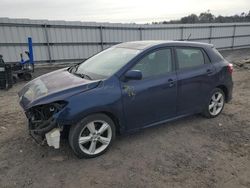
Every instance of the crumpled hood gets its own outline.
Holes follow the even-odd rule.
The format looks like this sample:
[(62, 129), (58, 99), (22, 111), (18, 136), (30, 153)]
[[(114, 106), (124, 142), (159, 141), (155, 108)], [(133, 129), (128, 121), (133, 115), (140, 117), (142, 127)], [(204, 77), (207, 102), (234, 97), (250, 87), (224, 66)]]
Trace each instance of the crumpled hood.
[(101, 81), (99, 80), (87, 80), (74, 75), (70, 73), (65, 69), (60, 69), (41, 76), (31, 81), (24, 86), (18, 93), (20, 104), (25, 110), (35, 105), (44, 104), (60, 100), (64, 100), (66, 98), (78, 93), (86, 91), (94, 88), (98, 86)]

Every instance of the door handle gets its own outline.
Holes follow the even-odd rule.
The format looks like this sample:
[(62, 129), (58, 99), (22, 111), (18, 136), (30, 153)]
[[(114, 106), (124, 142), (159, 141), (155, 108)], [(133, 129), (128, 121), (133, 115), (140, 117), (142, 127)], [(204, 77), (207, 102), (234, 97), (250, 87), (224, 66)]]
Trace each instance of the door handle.
[(169, 79), (168, 81), (168, 85), (170, 88), (174, 86), (175, 82), (173, 79)]
[(206, 69), (208, 70), (206, 72), (208, 76), (212, 75), (213, 73), (214, 72), (210, 69)]

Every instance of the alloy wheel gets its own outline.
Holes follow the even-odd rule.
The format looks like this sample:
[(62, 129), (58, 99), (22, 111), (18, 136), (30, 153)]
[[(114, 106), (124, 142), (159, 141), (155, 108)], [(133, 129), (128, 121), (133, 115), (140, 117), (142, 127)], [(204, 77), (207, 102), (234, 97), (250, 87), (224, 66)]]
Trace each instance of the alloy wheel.
[(97, 120), (89, 123), (83, 128), (79, 136), (78, 142), (81, 150), (85, 153), (90, 155), (94, 155), (98, 154), (103, 151), (107, 148), (112, 138), (112, 130), (110, 126), (107, 122), (101, 120)]
[(221, 111), (223, 109), (224, 103), (224, 97), (222, 93), (220, 92), (216, 92), (213, 94), (208, 107), (209, 111), (210, 114), (214, 116), (218, 115)]

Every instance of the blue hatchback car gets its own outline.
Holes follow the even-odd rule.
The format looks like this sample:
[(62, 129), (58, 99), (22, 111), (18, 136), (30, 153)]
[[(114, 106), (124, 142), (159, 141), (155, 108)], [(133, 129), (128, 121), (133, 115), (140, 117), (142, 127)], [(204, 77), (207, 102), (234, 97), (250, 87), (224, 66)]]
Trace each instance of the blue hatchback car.
[(109, 149), (117, 134), (127, 133), (193, 114), (200, 113), (209, 118), (213, 118), (219, 115), (223, 109), (225, 102), (231, 101), (233, 84), (232, 79), (233, 68), (211, 44), (181, 41), (136, 41), (118, 44), (99, 53), (79, 64), (43, 75), (26, 84), (19, 93), (20, 103), (24, 110), (29, 121), (29, 133), (37, 140), (46, 140), (49, 145), (59, 149), (60, 138), (63, 134), (67, 136), (71, 147), (77, 156), (87, 158), (99, 156)]

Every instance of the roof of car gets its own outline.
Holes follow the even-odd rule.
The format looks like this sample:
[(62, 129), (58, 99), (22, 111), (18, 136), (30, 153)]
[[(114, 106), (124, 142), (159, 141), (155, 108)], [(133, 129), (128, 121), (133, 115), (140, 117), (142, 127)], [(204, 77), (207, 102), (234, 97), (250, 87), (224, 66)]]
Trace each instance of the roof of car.
[(133, 49), (144, 50), (151, 47), (161, 45), (178, 46), (183, 46), (200, 47), (212, 47), (213, 45), (206, 43), (195, 42), (185, 41), (175, 41), (157, 40), (145, 40), (143, 41), (137, 41), (127, 42), (121, 43), (117, 45), (115, 45), (115, 47), (122, 48), (129, 48)]

